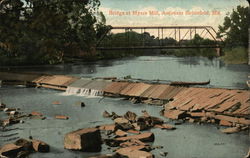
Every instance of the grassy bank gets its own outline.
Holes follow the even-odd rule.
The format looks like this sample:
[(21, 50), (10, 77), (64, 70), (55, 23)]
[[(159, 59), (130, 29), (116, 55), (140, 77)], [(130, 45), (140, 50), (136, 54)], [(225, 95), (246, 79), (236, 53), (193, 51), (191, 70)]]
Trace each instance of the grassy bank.
[(224, 52), (224, 56), (221, 57), (221, 58), (225, 63), (230, 64), (244, 64), (248, 63), (248, 52), (247, 48), (241, 47), (238, 47), (230, 49), (225, 49)]

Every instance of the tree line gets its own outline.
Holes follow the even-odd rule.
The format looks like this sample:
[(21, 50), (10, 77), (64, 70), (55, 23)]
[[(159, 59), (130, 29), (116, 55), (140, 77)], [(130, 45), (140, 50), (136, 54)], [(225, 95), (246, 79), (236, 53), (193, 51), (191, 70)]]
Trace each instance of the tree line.
[(106, 28), (104, 15), (98, 10), (100, 4), (100, 0), (23, 0), (0, 0), (0, 57), (2, 65), (5, 62), (12, 64), (22, 63), (27, 64), (53, 64), (63, 62), (63, 58), (68, 55), (85, 56), (93, 56), (95, 53), (95, 46), (96, 42)]
[[(52, 64), (64, 62), (66, 56), (75, 56), (87, 59), (98, 56), (96, 49), (98, 43), (106, 33), (110, 26), (107, 26), (105, 16), (99, 11), (100, 1), (98, 0), (24, 0), (0, 0), (0, 65), (35, 64)], [(248, 46), (249, 11), (249, 7), (239, 6), (225, 17), (223, 24), (219, 26), (218, 37), (224, 39), (224, 43), (227, 48), (232, 49), (236, 47), (243, 47), (245, 50)], [(129, 44), (134, 46), (163, 44), (179, 44), (176, 40), (172, 38), (159, 39), (148, 33), (125, 32), (127, 33), (108, 34), (105, 38), (105, 43), (109, 46), (125, 46)], [(197, 34), (192, 40), (181, 41), (187, 44), (210, 44), (214, 42), (210, 40), (201, 38)], [(124, 42), (129, 35), (130, 43)]]

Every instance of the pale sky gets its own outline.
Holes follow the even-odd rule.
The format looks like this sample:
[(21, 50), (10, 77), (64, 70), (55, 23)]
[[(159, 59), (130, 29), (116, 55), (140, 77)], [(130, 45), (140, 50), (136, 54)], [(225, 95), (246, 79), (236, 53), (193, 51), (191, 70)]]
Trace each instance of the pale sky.
[[(196, 25), (200, 26), (201, 25), (211, 26), (217, 30), (219, 25), (223, 24), (223, 20), (227, 13), (232, 11), (232, 9), (237, 7), (237, 5), (248, 6), (248, 2), (245, 0), (101, 0), (101, 4), (100, 9), (104, 14), (106, 18), (108, 25), (117, 26), (164, 26), (179, 25), (177, 26), (189, 25), (193, 26)], [(133, 11), (141, 12), (147, 15), (133, 15)], [(150, 11), (158, 11), (159, 15), (149, 15)], [(220, 13), (220, 15), (212, 15), (212, 11), (219, 11), (216, 13)], [(171, 14), (176, 14), (176, 12), (183, 13), (182, 15), (168, 15)], [(187, 11), (191, 12), (195, 15), (187, 15)], [(203, 14), (207, 13), (210, 15), (196, 15), (199, 13)], [(131, 14), (119, 16), (118, 13), (121, 14)], [(167, 14), (162, 15), (163, 11)]]

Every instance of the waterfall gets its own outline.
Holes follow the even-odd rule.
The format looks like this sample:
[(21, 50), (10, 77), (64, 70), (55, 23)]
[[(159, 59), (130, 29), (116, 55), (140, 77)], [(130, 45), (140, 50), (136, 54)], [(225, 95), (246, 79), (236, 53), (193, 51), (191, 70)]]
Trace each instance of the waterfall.
[(90, 96), (102, 96), (103, 95), (103, 91), (95, 90), (91, 90), (89, 97)]
[(89, 96), (91, 90), (90, 89), (82, 88), (80, 90), (79, 96)]
[(73, 87), (68, 87), (66, 90), (66, 94), (71, 95), (78, 94), (80, 90), (79, 88)]
[(67, 87), (66, 92), (63, 94), (68, 95), (73, 95), (84, 96), (88, 96), (92, 97), (101, 96), (103, 95), (103, 91), (92, 89), (83, 88), (71, 87)]

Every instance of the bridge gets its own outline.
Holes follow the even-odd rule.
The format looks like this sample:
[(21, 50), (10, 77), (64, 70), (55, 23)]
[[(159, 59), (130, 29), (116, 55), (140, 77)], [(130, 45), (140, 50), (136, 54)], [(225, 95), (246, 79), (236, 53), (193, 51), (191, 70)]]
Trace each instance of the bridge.
[[(98, 42), (96, 49), (101, 51), (110, 50), (126, 50), (149, 49), (179, 49), (188, 48), (186, 49), (193, 48), (212, 48), (217, 49), (218, 56), (221, 48), (221, 42), (224, 41), (220, 38), (216, 38), (216, 32), (214, 28), (210, 26), (120, 26), (118, 27), (110, 27), (102, 38)], [(194, 39), (195, 35), (199, 35), (201, 37), (205, 39), (210, 39), (211, 41), (205, 44), (195, 43), (191, 44), (187, 42)], [(117, 40), (112, 41), (111, 39), (113, 34), (119, 35), (123, 34), (124, 37), (119, 36), (119, 41)]]

